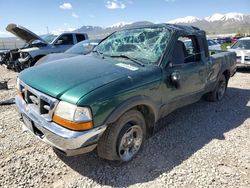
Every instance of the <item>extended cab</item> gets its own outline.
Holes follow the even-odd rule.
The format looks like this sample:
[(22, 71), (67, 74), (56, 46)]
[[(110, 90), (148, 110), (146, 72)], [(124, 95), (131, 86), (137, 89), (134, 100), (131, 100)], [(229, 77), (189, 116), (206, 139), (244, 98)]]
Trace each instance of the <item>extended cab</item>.
[[(127, 29), (113, 33), (100, 43), (91, 54), (84, 56), (79, 56), (44, 64), (30, 68), (21, 72), (17, 81), (18, 94), (16, 98), (16, 104), (20, 113), (24, 130), (28, 130), (39, 139), (47, 143), (67, 155), (74, 155), (91, 151), (96, 148), (99, 156), (109, 160), (129, 161), (136, 155), (141, 148), (146, 137), (154, 128), (157, 121), (176, 109), (200, 100), (203, 96), (210, 101), (220, 101), (224, 97), (229, 79), (235, 72), (236, 56), (235, 52), (222, 52), (210, 56), (207, 43), (205, 32), (194, 27), (165, 24), (158, 24)], [(191, 39), (191, 43), (187, 48), (183, 42)]]
[(6, 29), (6, 30), (10, 32), (22, 40), (26, 43), (23, 48), (19, 49), (10, 50), (8, 54), (6, 54), (7, 58), (5, 56), (5, 63), (9, 69), (13, 69), (19, 72), (20, 71), (28, 67), (32, 66), (42, 57), (48, 54), (55, 53), (60, 53), (65, 51), (71, 47), (75, 44), (81, 41), (88, 39), (88, 35), (85, 33), (75, 33), (73, 32), (63, 33), (58, 36), (54, 36), (50, 35), (43, 37), (43, 38), (37, 35), (26, 28), (22, 26), (14, 24), (9, 24)]

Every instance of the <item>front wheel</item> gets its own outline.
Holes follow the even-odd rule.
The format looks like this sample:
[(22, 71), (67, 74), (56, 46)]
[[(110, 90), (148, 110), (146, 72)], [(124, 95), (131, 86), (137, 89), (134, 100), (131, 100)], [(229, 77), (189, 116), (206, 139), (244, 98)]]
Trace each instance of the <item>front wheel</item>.
[(222, 75), (221, 78), (220, 78), (218, 83), (214, 90), (212, 92), (208, 93), (204, 96), (207, 101), (213, 101), (211, 102), (221, 101), (225, 95), (227, 89), (227, 85), (228, 81), (226, 79), (225, 75)]
[(130, 110), (122, 115), (114, 124), (109, 125), (98, 142), (97, 151), (99, 156), (105, 159), (112, 160), (116, 160), (120, 161), (125, 162), (129, 161), (134, 158), (139, 151), (141, 149), (146, 136), (146, 124), (143, 115), (139, 111), (135, 110)]

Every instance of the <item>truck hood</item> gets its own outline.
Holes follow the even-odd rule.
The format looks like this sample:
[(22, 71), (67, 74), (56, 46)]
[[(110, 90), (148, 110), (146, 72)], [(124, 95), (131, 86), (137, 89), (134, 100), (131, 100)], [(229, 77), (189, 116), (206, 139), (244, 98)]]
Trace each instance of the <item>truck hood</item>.
[(34, 67), (32, 67), (23, 71), (19, 74), (19, 78), (25, 83), (31, 87), (36, 89), (46, 94), (56, 98), (62, 100), (75, 104), (77, 103), (79, 99), (86, 95), (90, 92), (98, 88), (117, 80), (128, 76), (140, 71), (143, 67), (132, 66), (125, 67), (129, 64), (124, 64), (120, 66), (121, 62), (110, 58), (103, 59), (99, 57), (95, 57), (94, 55), (88, 55), (84, 56), (78, 56), (61, 60), (53, 61), (53, 63), (47, 63)]
[(53, 54), (49, 54), (43, 57), (37, 61), (35, 65), (38, 65), (46, 63), (57, 60), (69, 58), (74, 57), (79, 55), (79, 54), (63, 53), (51, 53)]
[(13, 34), (17, 37), (29, 44), (31, 44), (33, 41), (38, 40), (42, 41), (43, 43), (48, 44), (47, 42), (37, 35), (24, 27), (19, 25), (13, 24), (9, 24), (6, 28), (7, 31), (12, 33)]

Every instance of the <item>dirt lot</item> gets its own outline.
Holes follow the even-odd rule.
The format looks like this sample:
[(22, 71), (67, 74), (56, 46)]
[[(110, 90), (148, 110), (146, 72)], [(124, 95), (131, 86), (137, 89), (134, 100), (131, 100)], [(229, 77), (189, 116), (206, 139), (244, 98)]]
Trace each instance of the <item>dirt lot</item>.
[[(199, 102), (176, 111), (166, 118), (164, 120), (165, 127), (163, 128), (152, 137), (146, 141), (145, 146), (136, 159), (127, 164), (118, 167), (113, 164), (101, 159), (94, 153), (87, 154), (73, 157), (65, 157), (54, 152), (52, 148), (35, 139), (28, 133), (22, 133), (21, 124), (18, 120), (17, 112), (14, 105), (8, 106), (0, 106), (0, 187), (100, 187), (104, 186), (123, 187), (192, 187), (241, 187), (243, 188), (250, 187), (250, 71), (240, 71), (230, 80), (227, 94), (223, 101), (218, 103), (209, 103), (202, 100)], [(0, 66), (0, 80), (12, 78), (9, 83), (11, 89), (7, 91), (0, 90), (0, 100), (10, 98), (15, 96), (15, 90), (14, 86), (16, 73), (11, 72)]]

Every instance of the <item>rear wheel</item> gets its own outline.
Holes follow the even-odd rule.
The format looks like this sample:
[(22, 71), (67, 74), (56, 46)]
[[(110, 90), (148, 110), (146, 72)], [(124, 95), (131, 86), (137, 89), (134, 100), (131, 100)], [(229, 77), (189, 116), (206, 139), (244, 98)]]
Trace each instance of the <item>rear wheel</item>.
[(204, 96), (207, 101), (213, 101), (211, 102), (221, 101), (225, 95), (227, 88), (228, 79), (227, 81), (225, 75), (222, 75), (216, 87), (212, 92), (208, 93)]
[(98, 142), (97, 151), (99, 156), (105, 159), (112, 160), (116, 160), (120, 161), (125, 162), (129, 161), (134, 158), (139, 151), (141, 149), (146, 136), (146, 124), (143, 115), (139, 111), (135, 110), (130, 110), (124, 114), (114, 123), (108, 126), (106, 130)]

